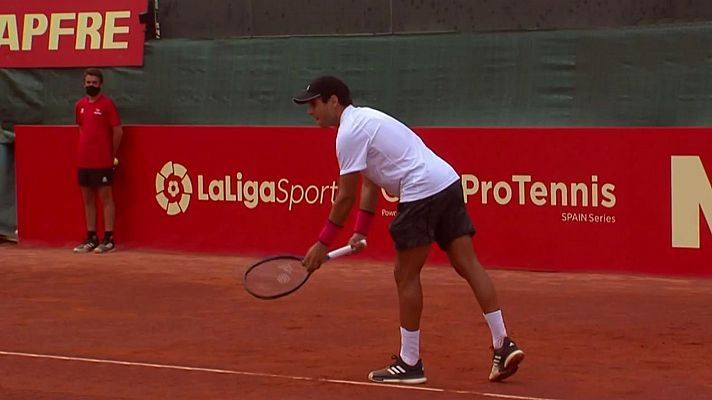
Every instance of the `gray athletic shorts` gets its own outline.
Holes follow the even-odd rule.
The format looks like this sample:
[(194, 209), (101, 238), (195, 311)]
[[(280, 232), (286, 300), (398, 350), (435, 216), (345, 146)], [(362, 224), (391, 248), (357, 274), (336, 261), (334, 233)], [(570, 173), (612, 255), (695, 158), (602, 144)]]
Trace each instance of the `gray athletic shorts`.
[(471, 236), (475, 234), (475, 230), (464, 203), (462, 187), (460, 179), (442, 191), (426, 198), (410, 202), (402, 202), (398, 204), (396, 217), (389, 227), (390, 233), (394, 241), (396, 249), (409, 249), (437, 242), (440, 248), (444, 250), (455, 239), (465, 235)]

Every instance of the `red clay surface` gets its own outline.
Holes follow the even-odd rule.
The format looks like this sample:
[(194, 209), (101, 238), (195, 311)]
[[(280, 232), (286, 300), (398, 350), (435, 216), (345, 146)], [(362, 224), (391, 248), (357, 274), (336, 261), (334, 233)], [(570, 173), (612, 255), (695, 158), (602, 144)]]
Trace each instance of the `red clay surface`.
[[(439, 392), (364, 385), (369, 370), (385, 366), (399, 347), (396, 299), (390, 264), (356, 258), (335, 261), (322, 268), (299, 292), (274, 302), (253, 299), (241, 288), (241, 274), (253, 258), (160, 253), (125, 250), (105, 255), (75, 255), (68, 249), (33, 248), (0, 244), (0, 399), (317, 399), (480, 399), (507, 398), (575, 400), (602, 399), (712, 399), (712, 280), (674, 279), (610, 275), (492, 271), (510, 333), (528, 354), (519, 373), (503, 384), (487, 383), (491, 360), (489, 332), (470, 291), (452, 269), (428, 267), (424, 272), (425, 304), (422, 326), (422, 353), (429, 381), (422, 388), (444, 389)], [(12, 355), (6, 353), (10, 352), (159, 364), (155, 366), (124, 365)], [(217, 369), (224, 372), (170, 369), (159, 365)]]

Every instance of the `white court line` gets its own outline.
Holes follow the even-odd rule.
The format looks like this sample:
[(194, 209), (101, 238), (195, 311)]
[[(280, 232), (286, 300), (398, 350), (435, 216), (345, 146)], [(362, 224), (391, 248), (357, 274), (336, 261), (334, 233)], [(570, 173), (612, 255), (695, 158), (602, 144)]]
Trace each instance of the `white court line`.
[(31, 358), (82, 362), (102, 364), (106, 364), (141, 367), (199, 372), (257, 377), (283, 379), (314, 382), (341, 384), (358, 386), (381, 387), (444, 393), (448, 393), (468, 395), (475, 395), (494, 398), (518, 400), (558, 400), (556, 399), (510, 395), (472, 391), (460, 390), (451, 390), (439, 388), (416, 386), (411, 386), (342, 380), (293, 376), (239, 371), (209, 368), (183, 366), (114, 360), (40, 354), (4, 351), (0, 351), (0, 355)]

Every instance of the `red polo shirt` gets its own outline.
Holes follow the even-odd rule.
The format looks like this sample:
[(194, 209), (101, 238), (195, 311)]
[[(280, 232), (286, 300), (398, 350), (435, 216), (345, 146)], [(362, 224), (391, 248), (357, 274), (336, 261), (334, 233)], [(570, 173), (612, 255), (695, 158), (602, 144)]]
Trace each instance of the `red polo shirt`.
[(89, 97), (85, 96), (76, 103), (75, 110), (75, 116), (76, 122), (79, 127), (78, 156), (78, 168), (111, 168), (113, 164), (113, 127), (121, 124), (118, 112), (112, 100), (101, 94), (95, 101), (91, 102)]

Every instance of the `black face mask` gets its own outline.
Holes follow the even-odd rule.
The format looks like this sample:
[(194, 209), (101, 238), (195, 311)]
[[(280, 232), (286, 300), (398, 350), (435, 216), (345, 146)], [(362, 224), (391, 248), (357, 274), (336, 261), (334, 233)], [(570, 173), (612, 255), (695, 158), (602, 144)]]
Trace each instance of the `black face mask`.
[(100, 88), (99, 87), (91, 86), (86, 86), (85, 88), (86, 92), (88, 95), (93, 97), (99, 94), (100, 90)]

